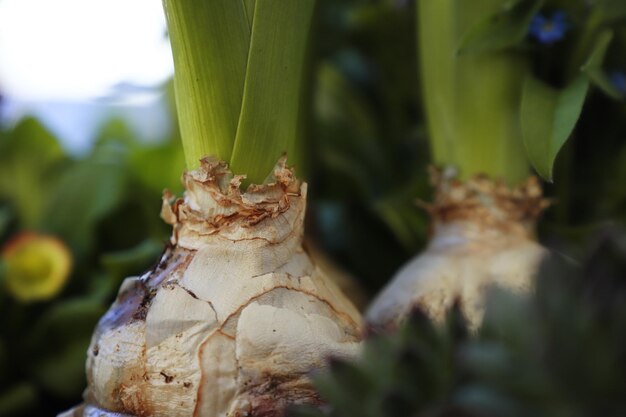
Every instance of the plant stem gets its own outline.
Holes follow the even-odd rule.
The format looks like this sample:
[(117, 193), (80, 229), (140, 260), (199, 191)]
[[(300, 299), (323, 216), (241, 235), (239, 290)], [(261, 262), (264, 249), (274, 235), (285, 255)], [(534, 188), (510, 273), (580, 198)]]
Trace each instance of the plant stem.
[(261, 183), (269, 173), (282, 153), (294, 154), (296, 142), (302, 139), (306, 105), (303, 98), (306, 91), (308, 50), (315, 0), (256, 0), (255, 11), (242, 107), (231, 162), (232, 171), (246, 173), (252, 182)]
[(513, 186), (528, 176), (528, 167), (523, 147), (518, 119), (522, 80), (527, 70), (527, 63), (522, 56), (512, 52), (487, 52), (458, 55), (457, 50), (461, 36), (474, 24), (495, 12), (500, 2), (492, 0), (478, 0), (470, 2), (460, 2), (456, 0), (420, 0), (418, 7), (418, 52), (420, 57), (424, 99), (434, 162), (441, 165), (452, 165), (459, 169), (460, 177), (466, 179), (480, 172), (504, 180)]
[(175, 66), (175, 89), (181, 134), (188, 169), (196, 168), (201, 158), (207, 155), (214, 155), (230, 164), (234, 173), (247, 175), (249, 182), (261, 183), (271, 172), (280, 155), (286, 152), (294, 155), (296, 142), (303, 134), (306, 103), (307, 59), (315, 0), (163, 0), (169, 28)]
[(247, 58), (250, 39), (250, 26), (244, 3), (240, 0), (163, 0), (172, 48), (175, 67), (174, 84), (181, 135), (188, 169), (196, 168), (199, 164), (199, 159), (209, 154), (215, 155), (221, 159), (229, 161), (231, 155), (242, 101)]

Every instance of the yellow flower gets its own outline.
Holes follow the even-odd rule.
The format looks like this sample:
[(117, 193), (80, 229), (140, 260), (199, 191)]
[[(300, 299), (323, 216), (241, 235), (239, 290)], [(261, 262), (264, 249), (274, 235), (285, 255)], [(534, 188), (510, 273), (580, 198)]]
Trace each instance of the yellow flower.
[(32, 233), (22, 233), (11, 240), (2, 251), (1, 258), (5, 265), (5, 282), (10, 293), (18, 300), (26, 302), (50, 299), (59, 293), (69, 276), (72, 264), (72, 258), (70, 252), (63, 242), (54, 237)]

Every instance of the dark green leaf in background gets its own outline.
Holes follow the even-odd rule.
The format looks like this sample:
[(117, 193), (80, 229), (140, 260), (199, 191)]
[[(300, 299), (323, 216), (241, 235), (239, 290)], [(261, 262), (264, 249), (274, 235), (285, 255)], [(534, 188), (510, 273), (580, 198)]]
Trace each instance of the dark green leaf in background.
[(36, 365), (33, 372), (36, 380), (46, 391), (53, 394), (58, 397), (68, 399), (75, 398), (77, 394), (83, 390), (86, 384), (85, 371), (85, 361), (90, 341), (90, 337), (83, 337), (83, 338), (72, 340), (65, 345), (63, 349), (48, 355), (43, 359), (35, 361)]
[[(7, 344), (4, 339), (0, 339), (0, 369), (7, 369), (6, 362), (8, 358), (7, 350)], [(5, 372), (4, 375), (0, 374), (0, 384), (4, 384), (8, 379), (9, 375), (8, 376)], [(2, 272), (0, 270), (0, 285), (2, 285), (2, 278), (1, 276)], [(1, 263), (0, 268), (2, 268)]]
[(533, 16), (539, 11), (545, 1), (543, 0), (517, 0), (506, 2), (498, 13), (483, 20), (464, 34), (462, 36), (459, 48), (459, 53), (469, 53), (494, 51), (498, 51), (515, 46), (522, 42), (528, 33), (528, 28)]
[(51, 179), (55, 178), (51, 174), (54, 169), (64, 158), (64, 153), (57, 140), (43, 125), (33, 118), (25, 118), (18, 123), (13, 130), (6, 133), (0, 137), (0, 197), (6, 198), (14, 204), (22, 227), (33, 228), (41, 219), (44, 209), (45, 202), (51, 191), (52, 186)]
[(100, 128), (94, 141), (94, 148), (92, 153), (97, 153), (107, 148), (109, 153), (116, 152), (121, 152), (123, 153), (129, 149), (142, 146), (136, 134), (124, 120), (117, 118), (113, 118), (113, 119), (106, 121)]
[(116, 293), (124, 278), (140, 274), (158, 261), (159, 254), (163, 252), (165, 243), (152, 239), (147, 239), (137, 245), (128, 249), (111, 253), (104, 254), (101, 258), (101, 263), (106, 273), (99, 278), (93, 280), (92, 293), (94, 299), (101, 300), (106, 300)]
[(57, 303), (49, 308), (34, 327), (29, 337), (29, 347), (37, 353), (28, 365), (35, 379), (46, 391), (62, 398), (72, 398), (83, 389), (85, 384), (84, 365), (86, 358), (86, 354), (94, 327), (106, 309), (100, 301), (83, 298), (67, 300)]
[(105, 269), (109, 274), (118, 278), (122, 278), (139, 272), (138, 269), (145, 268), (147, 264), (156, 262), (159, 254), (163, 251), (164, 244), (153, 239), (147, 239), (138, 245), (129, 249), (103, 255), (101, 261)]
[(59, 235), (65, 239), (75, 250), (86, 251), (92, 246), (94, 237), (93, 230), (97, 222), (121, 203), (126, 192), (126, 180), (128, 173), (123, 163), (115, 158), (95, 156), (84, 161), (79, 162), (66, 171), (59, 179), (55, 191), (47, 205), (46, 210), (47, 215), (41, 226), (45, 230)]
[(589, 58), (580, 70), (586, 74), (591, 82), (605, 93), (611, 97), (618, 100), (623, 98), (623, 93), (617, 90), (603, 69), (603, 65), (607, 51), (613, 38), (613, 31), (606, 30), (599, 35), (593, 50)]
[(37, 392), (34, 386), (28, 383), (21, 383), (13, 386), (4, 391), (0, 392), (0, 417), (8, 417), (18, 415), (22, 415), (30, 409), (34, 407), (37, 401)]
[(7, 206), (0, 206), (0, 238), (2, 238), (8, 227), (13, 218), (13, 212), (11, 208)]
[(597, 6), (601, 11), (605, 21), (615, 21), (619, 20), (626, 19), (626, 1), (622, 0), (601, 0)]
[(150, 146), (138, 147), (131, 152), (129, 162), (134, 175), (139, 181), (151, 191), (158, 195), (162, 193), (164, 189), (167, 189), (176, 195), (181, 195), (183, 190), (181, 178), (185, 168), (185, 158), (180, 141), (171, 141), (160, 145), (154, 146)]
[(85, 298), (76, 298), (58, 302), (47, 309), (38, 322), (34, 324), (29, 337), (30, 343), (35, 346), (43, 345), (52, 346), (58, 344), (62, 345), (65, 341), (90, 335), (96, 320), (104, 313), (104, 307), (101, 302)]
[(552, 181), (552, 173), (554, 162), (559, 151), (572, 132), (582, 110), (589, 84), (586, 77), (580, 76), (563, 90), (556, 89), (529, 75), (524, 84), (521, 109), (521, 123), (523, 139), (528, 158), (538, 174), (548, 181)]

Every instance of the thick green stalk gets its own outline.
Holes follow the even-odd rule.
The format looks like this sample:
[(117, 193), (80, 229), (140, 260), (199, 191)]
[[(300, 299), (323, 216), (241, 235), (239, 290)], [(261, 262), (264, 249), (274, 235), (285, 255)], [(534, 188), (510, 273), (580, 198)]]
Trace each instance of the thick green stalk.
[(250, 182), (261, 183), (267, 176), (282, 153), (294, 153), (296, 141), (303, 135), (307, 67), (306, 62), (315, 0), (164, 0), (175, 65), (175, 81), (176, 97), (182, 140), (188, 167), (192, 169), (198, 166), (199, 159), (207, 155), (214, 155), (230, 163), (233, 172), (247, 175)]
[(523, 147), (518, 119), (522, 81), (527, 67), (524, 58), (512, 52), (476, 52), (459, 55), (458, 49), (462, 35), (475, 24), (496, 11), (502, 2), (498, 0), (419, 0), (418, 13), (419, 38), (418, 49), (421, 66), (424, 102), (434, 161), (440, 165), (452, 165), (458, 168), (463, 179), (478, 173), (484, 173), (496, 178), (501, 178), (513, 185), (528, 176), (528, 167)]
[(256, 4), (242, 107), (231, 162), (232, 169), (236, 172), (246, 173), (252, 182), (262, 182), (270, 172), (281, 153), (294, 151), (294, 144), (302, 139), (303, 120), (306, 106), (302, 96), (306, 93), (308, 47), (315, 0), (256, 0)]
[(199, 165), (199, 159), (206, 155), (211, 154), (228, 161), (231, 155), (237, 128), (243, 93), (251, 30), (247, 11), (243, 0), (163, 0), (172, 48), (175, 67), (175, 91), (182, 140), (188, 168), (193, 169)]

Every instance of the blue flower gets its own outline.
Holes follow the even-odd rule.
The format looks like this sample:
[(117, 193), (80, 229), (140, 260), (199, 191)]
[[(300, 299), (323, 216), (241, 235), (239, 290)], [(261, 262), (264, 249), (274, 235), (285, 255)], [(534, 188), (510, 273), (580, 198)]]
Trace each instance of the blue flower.
[(567, 21), (565, 12), (561, 11), (557, 11), (549, 18), (542, 14), (538, 14), (534, 16), (530, 24), (529, 30), (529, 34), (542, 44), (552, 44), (562, 39), (569, 28), (569, 25)]
[(622, 95), (626, 96), (626, 72), (622, 72), (614, 71), (616, 72), (612, 72), (609, 76), (611, 82), (616, 90), (618, 90)]

